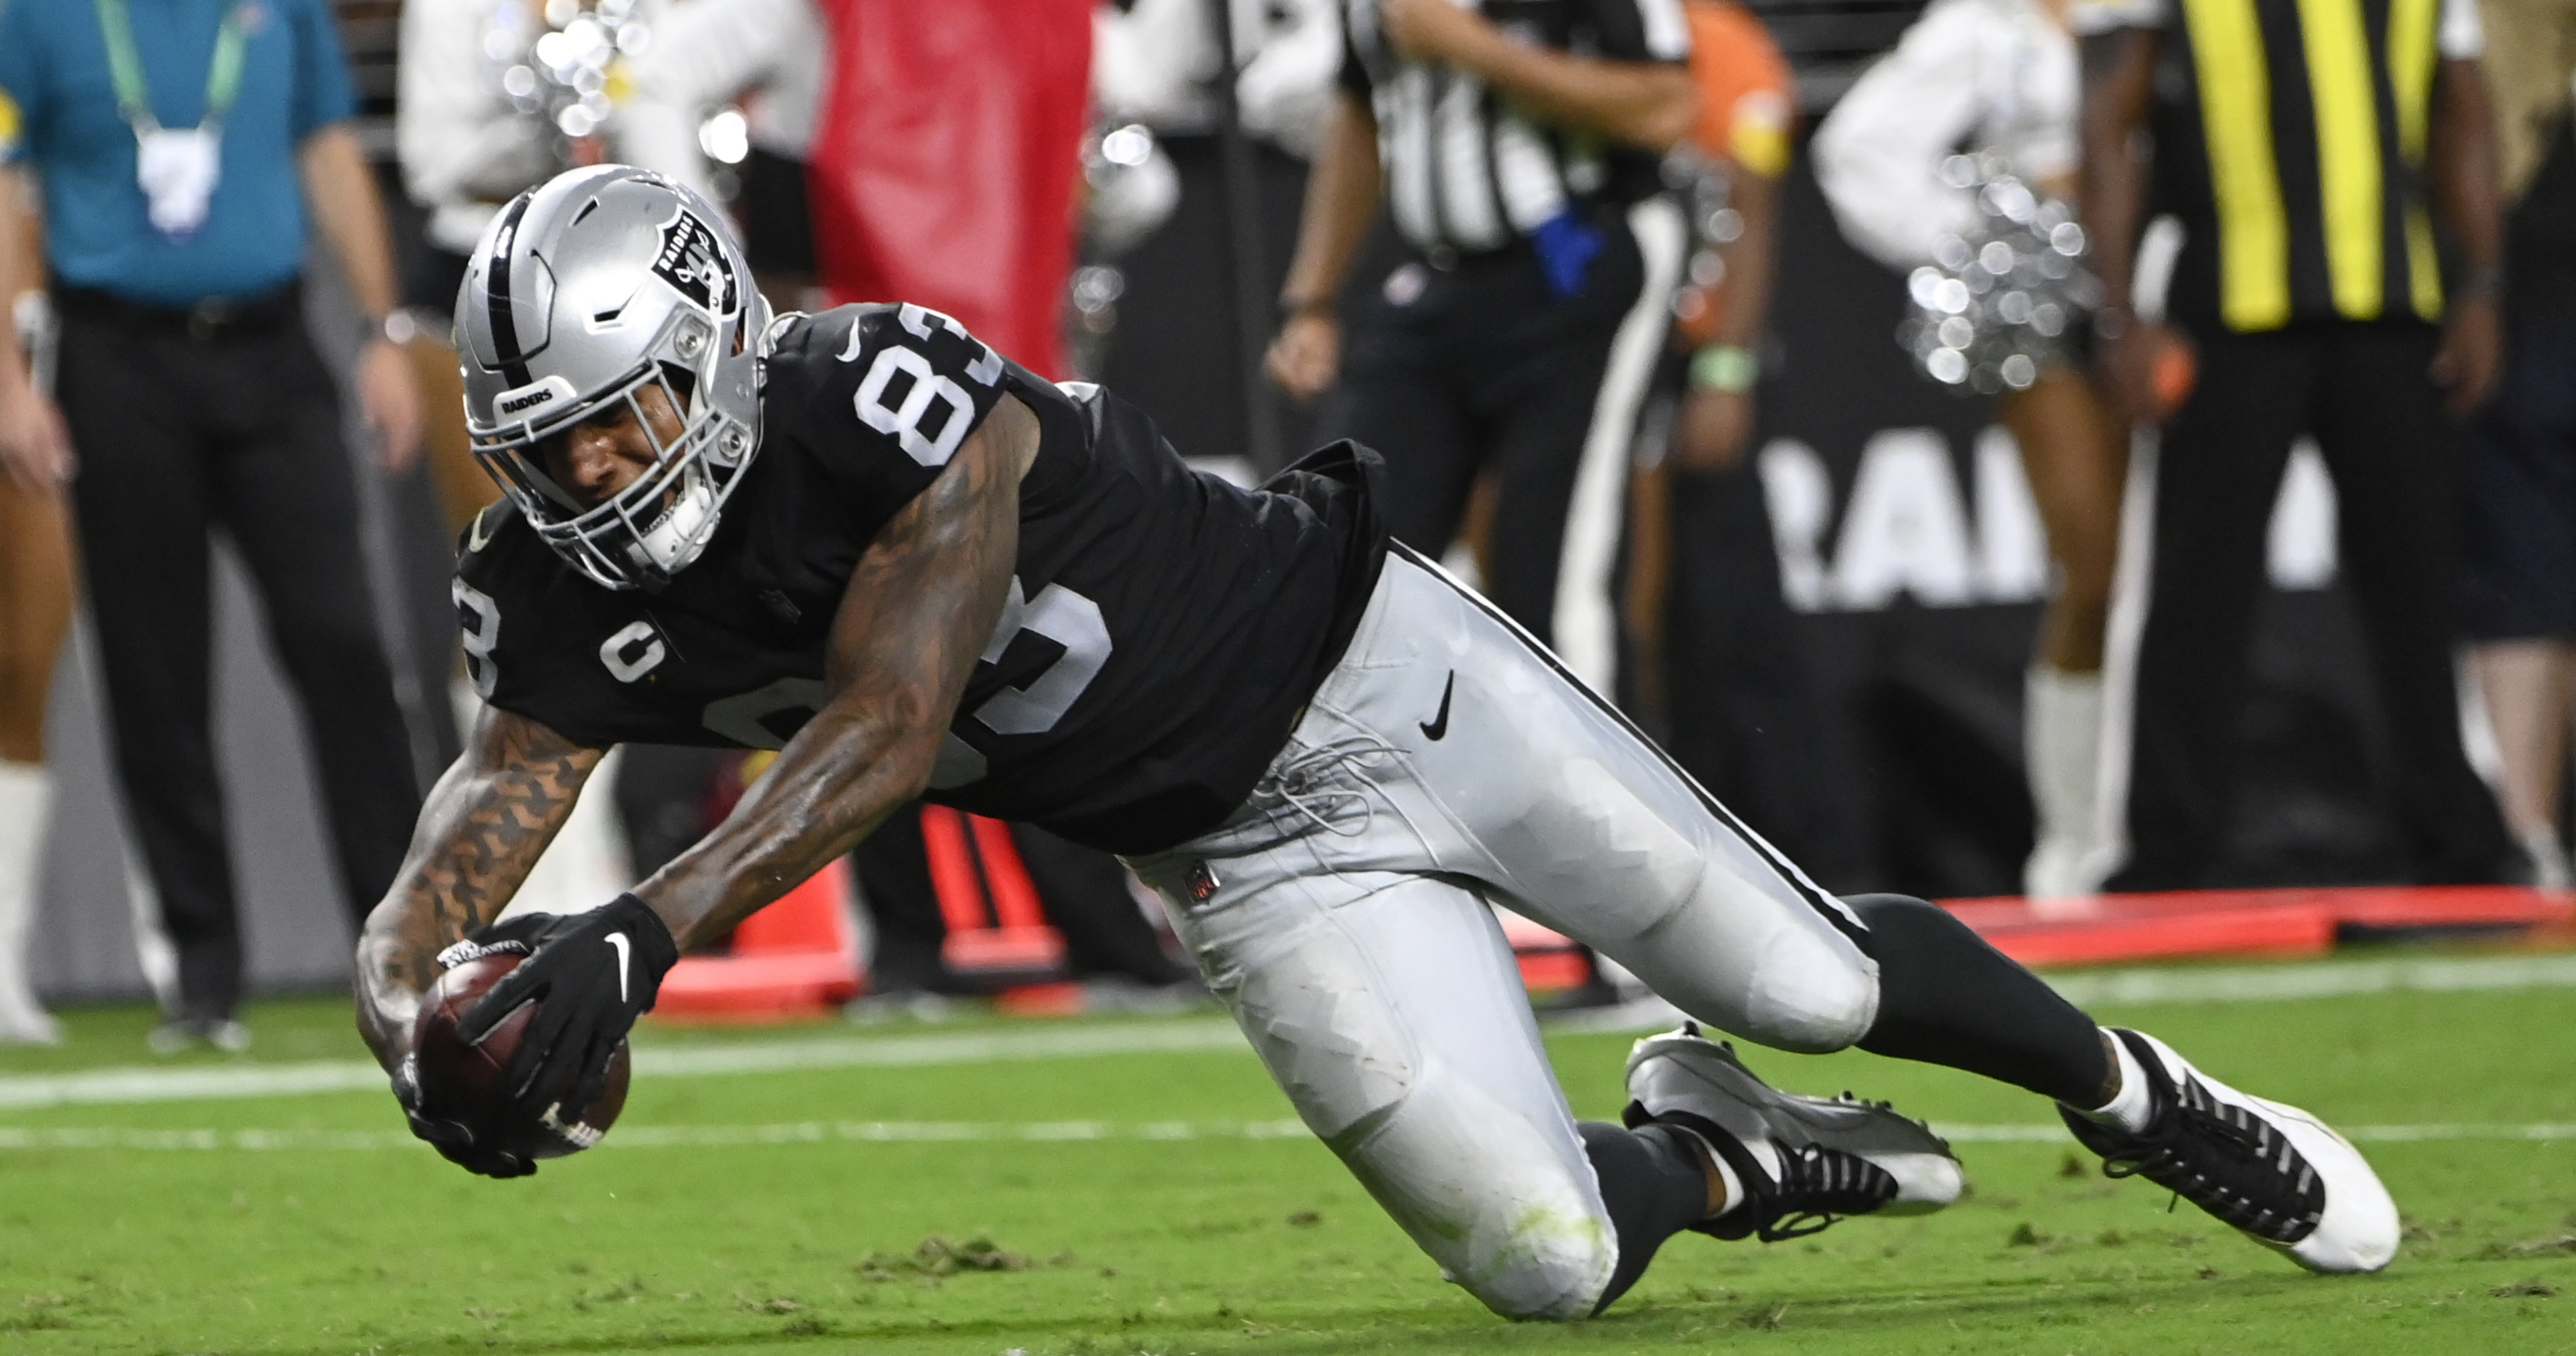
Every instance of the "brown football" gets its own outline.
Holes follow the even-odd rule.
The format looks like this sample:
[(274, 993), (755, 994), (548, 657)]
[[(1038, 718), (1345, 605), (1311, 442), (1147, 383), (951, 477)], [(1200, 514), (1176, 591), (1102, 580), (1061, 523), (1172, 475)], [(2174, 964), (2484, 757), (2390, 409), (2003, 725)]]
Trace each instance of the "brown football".
[(525, 1034), (536, 1005), (523, 1005), (495, 1026), (480, 1045), (468, 1045), (458, 1032), (463, 1015), (524, 958), (507, 953), (470, 960), (445, 971), (424, 1000), (415, 1022), (414, 1041), (423, 1115), (464, 1125), (478, 1142), (535, 1159), (558, 1158), (591, 1146), (615, 1123), (628, 1093), (631, 1069), (628, 1045), (622, 1042), (613, 1055), (604, 1089), (579, 1122), (567, 1125), (525, 1116), (501, 1087), (501, 1075)]

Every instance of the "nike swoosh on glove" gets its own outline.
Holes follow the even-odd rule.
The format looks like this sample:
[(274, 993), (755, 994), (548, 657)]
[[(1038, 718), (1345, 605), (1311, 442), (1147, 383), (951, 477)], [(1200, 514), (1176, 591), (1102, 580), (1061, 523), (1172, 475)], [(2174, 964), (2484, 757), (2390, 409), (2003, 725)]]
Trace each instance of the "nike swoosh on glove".
[[(639, 1016), (654, 1007), (660, 982), (680, 956), (675, 940), (656, 913), (630, 893), (599, 909), (571, 915), (527, 915), (516, 922), (535, 923), (529, 957), (494, 986), (459, 1022), (459, 1036), (476, 1045), (518, 1007), (534, 1001), (536, 1011), (503, 1073), (503, 1085), (533, 1120), (552, 1111), (562, 1122), (578, 1122), (604, 1088), (611, 1058)], [(480, 945), (502, 939), (495, 924), (468, 938)]]
[(536, 1170), (535, 1162), (520, 1155), (495, 1148), (477, 1145), (472, 1131), (462, 1123), (423, 1115), (416, 1056), (405, 1056), (392, 1077), (392, 1086), (413, 1134), (436, 1149), (443, 1157), (480, 1175), (501, 1179), (532, 1175)]

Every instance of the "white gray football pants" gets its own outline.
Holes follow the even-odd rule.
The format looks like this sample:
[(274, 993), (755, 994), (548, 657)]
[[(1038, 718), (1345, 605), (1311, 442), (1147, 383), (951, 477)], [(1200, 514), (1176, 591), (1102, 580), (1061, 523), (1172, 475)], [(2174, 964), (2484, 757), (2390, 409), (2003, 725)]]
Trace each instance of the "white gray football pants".
[(1842, 929), (1860, 930), (1848, 911), (1726, 813), (1520, 631), (1434, 566), (1395, 550), (1342, 660), (1321, 685), (1287, 745), (1240, 811), (1210, 835), (1130, 863), (1164, 900), (1180, 937), (1304, 1120), (1450, 1278), (1506, 1317), (1588, 1315), (1614, 1272), (1618, 1242), (1570, 1109), (1548, 1065), (1512, 953), (1484, 902), (1489, 899), (1598, 949), (1702, 1023), (1769, 1046), (1814, 1053), (1844, 1048), (1867, 1032), (1877, 1008), (1876, 966)]

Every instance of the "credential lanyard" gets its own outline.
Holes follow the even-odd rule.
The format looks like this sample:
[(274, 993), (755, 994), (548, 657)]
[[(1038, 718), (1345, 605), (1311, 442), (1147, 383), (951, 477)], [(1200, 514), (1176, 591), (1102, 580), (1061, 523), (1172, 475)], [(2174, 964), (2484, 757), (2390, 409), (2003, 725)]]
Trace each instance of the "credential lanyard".
[[(133, 34), (126, 0), (95, 0), (120, 114), (138, 132), (158, 129)], [(229, 7), (219, 28), (206, 85), (204, 109), (199, 126), (219, 128), (238, 94), (246, 39), (241, 20), (242, 3)]]

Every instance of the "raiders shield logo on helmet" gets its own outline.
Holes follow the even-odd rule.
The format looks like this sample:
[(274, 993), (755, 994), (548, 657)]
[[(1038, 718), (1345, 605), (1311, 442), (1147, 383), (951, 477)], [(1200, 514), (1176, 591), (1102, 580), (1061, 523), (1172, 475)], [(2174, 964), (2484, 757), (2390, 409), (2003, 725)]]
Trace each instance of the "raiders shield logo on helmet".
[(711, 229), (693, 214), (683, 209), (662, 231), (662, 244), (651, 270), (692, 301), (719, 316), (730, 311), (735, 281), (724, 259), (724, 253)]

